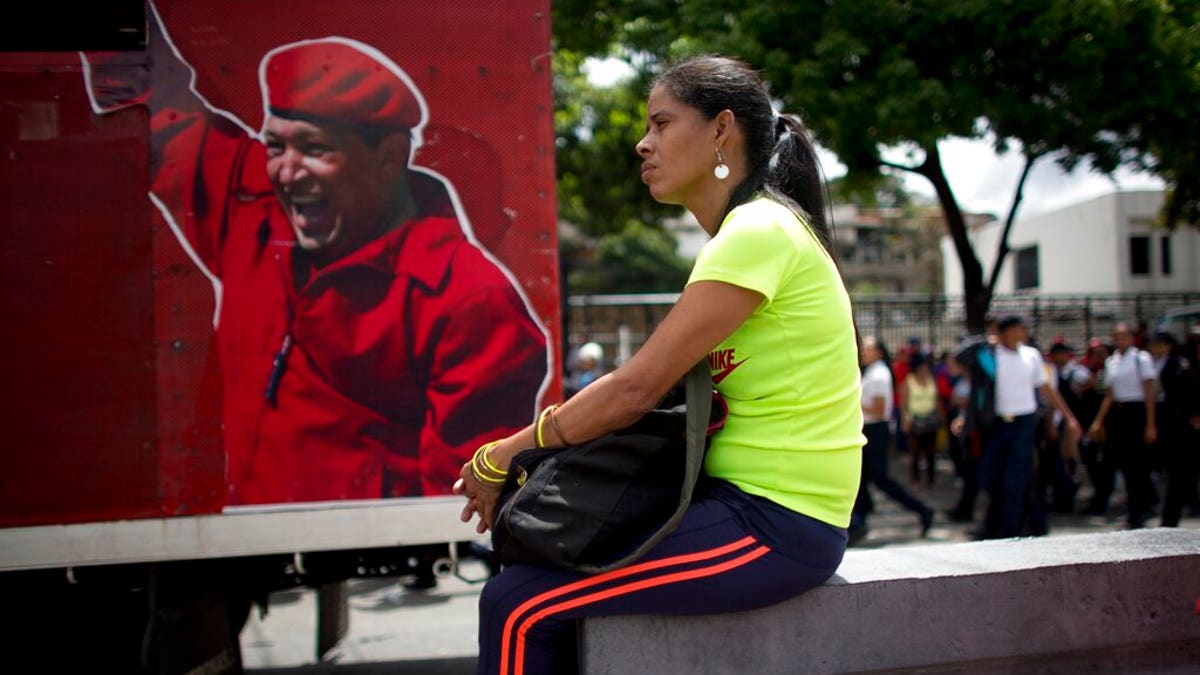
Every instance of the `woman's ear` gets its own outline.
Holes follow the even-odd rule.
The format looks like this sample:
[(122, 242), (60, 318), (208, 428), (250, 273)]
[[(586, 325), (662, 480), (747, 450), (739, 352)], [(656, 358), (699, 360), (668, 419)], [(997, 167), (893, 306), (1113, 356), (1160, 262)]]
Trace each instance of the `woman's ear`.
[(720, 144), (728, 140), (735, 127), (736, 118), (731, 110), (725, 109), (718, 113), (714, 119), (716, 123), (716, 136), (715, 141)]

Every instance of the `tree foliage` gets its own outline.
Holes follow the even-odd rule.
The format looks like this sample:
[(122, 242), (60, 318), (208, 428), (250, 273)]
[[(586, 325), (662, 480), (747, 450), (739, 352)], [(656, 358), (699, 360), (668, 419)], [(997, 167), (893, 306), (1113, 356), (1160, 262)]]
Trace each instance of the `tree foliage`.
[(689, 265), (677, 255), (674, 238), (661, 228), (632, 221), (620, 232), (606, 234), (600, 238), (594, 253), (594, 260), (576, 266), (568, 275), (568, 284), (575, 293), (667, 293), (680, 291), (686, 282), (689, 272)]
[(646, 88), (650, 75), (643, 71), (626, 80), (605, 86), (591, 85), (583, 69), (584, 55), (560, 48), (554, 55), (555, 122), (559, 219), (573, 225), (585, 240), (564, 242), (564, 272), (569, 292), (587, 293), (638, 292), (669, 292), (681, 290), (688, 268), (675, 252), (675, 240), (653, 224), (680, 213), (679, 207), (665, 206), (654, 201), (638, 177), (641, 160), (634, 149), (644, 130)]
[(560, 48), (554, 55), (554, 70), (556, 168), (560, 217), (591, 237), (623, 232), (630, 223), (650, 223), (678, 213), (678, 207), (668, 208), (655, 202), (638, 178), (641, 161), (635, 150), (645, 124), (645, 92), (649, 75), (642, 71), (631, 79), (608, 86), (590, 84), (583, 69), (584, 55)]
[[(980, 329), (1007, 249), (1007, 233), (1019, 209), (1025, 179), (1034, 163), (1048, 157), (1069, 169), (1085, 161), (1105, 174), (1123, 165), (1146, 169), (1167, 180), (1171, 189), (1164, 216), (1170, 225), (1180, 217), (1200, 222), (1200, 138), (1196, 121), (1200, 112), (1200, 0), (869, 0), (779, 3), (736, 1), (564, 0), (555, 4), (555, 38), (559, 46), (591, 54), (606, 54), (616, 44), (627, 53), (641, 54), (652, 66), (692, 52), (717, 52), (739, 56), (758, 68), (787, 109), (801, 114), (819, 142), (835, 152), (856, 183), (885, 169), (917, 172), (933, 183), (963, 268), (969, 326)], [(962, 212), (941, 165), (937, 142), (950, 137), (982, 138), (993, 134), (997, 151), (1021, 152), (1025, 161), (989, 280), (968, 238)], [(880, 152), (896, 145), (910, 149), (906, 162), (885, 162)]]

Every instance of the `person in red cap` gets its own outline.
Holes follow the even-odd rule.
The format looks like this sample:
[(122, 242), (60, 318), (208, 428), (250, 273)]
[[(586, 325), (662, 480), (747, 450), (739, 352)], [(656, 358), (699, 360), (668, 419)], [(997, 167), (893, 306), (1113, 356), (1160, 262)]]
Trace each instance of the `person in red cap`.
[(509, 273), (474, 241), (455, 190), (436, 173), (411, 164), (428, 114), (419, 91), (400, 68), (370, 46), (337, 37), (289, 44), (268, 52), (259, 68), (266, 112), (260, 133), (212, 107), (191, 87), (192, 71), (171, 44), (154, 13), (148, 51), (131, 64), (119, 55), (84, 56), (86, 82), (97, 114), (140, 103), (151, 109), (152, 198), (193, 259), (213, 278), (217, 294), (216, 336), (224, 383), (224, 437), (230, 505), (391, 497), (448, 493), (463, 464), (482, 443), (525, 427), (549, 378), (548, 338)]

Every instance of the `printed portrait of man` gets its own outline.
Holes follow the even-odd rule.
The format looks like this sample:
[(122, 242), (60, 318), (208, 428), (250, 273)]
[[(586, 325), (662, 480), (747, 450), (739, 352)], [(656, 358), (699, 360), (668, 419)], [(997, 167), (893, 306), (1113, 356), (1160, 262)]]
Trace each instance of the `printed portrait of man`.
[(209, 104), (155, 13), (148, 51), (137, 63), (120, 55), (84, 55), (85, 79), (97, 115), (136, 104), (149, 108), (152, 152), (150, 197), (193, 259), (212, 280), (217, 298), (215, 333), (224, 393), (222, 417), (229, 505), (241, 505), (447, 494), (460, 468), (478, 446), (527, 425), (549, 380), (548, 336), (510, 272), (476, 241), (454, 186), (437, 173), (412, 163), (430, 115), (424, 98), (405, 71), (374, 48), (351, 39), (332, 37), (289, 43), (268, 51), (258, 68), (265, 119), (259, 131)]

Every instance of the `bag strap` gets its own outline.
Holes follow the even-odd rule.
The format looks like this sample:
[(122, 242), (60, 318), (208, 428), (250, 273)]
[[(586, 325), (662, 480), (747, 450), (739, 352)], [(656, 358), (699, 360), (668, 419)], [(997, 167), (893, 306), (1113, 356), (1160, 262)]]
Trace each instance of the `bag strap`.
[(576, 569), (589, 573), (604, 572), (621, 567), (641, 557), (660, 542), (678, 526), (691, 502), (695, 487), (701, 474), (710, 426), (710, 418), (713, 399), (713, 385), (708, 360), (704, 357), (686, 375), (684, 383), (686, 407), (686, 446), (685, 473), (680, 492), (679, 503), (671, 517), (633, 551), (618, 560), (602, 565), (579, 565)]

